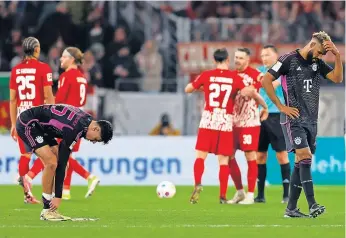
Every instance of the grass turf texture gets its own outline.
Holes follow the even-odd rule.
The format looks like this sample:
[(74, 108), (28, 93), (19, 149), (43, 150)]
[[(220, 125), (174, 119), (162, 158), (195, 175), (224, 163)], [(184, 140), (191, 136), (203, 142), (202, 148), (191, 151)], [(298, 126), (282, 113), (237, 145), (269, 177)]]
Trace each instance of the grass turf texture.
[[(42, 205), (30, 205), (24, 204), (20, 186), (0, 186), (0, 238), (35, 237), (33, 238), (46, 236), (50, 238), (87, 237), (192, 237), (233, 237), (241, 235), (252, 236), (258, 238), (276, 238), (321, 237), (336, 238), (345, 237), (345, 191), (343, 186), (316, 186), (315, 191), (317, 201), (326, 206), (326, 213), (315, 219), (291, 219), (283, 218), (285, 205), (280, 203), (282, 190), (280, 186), (271, 186), (266, 189), (267, 204), (243, 205), (218, 205), (218, 187), (204, 187), (199, 203), (195, 205), (189, 203), (192, 187), (177, 186), (177, 195), (172, 199), (160, 199), (156, 197), (156, 187), (127, 187), (123, 186), (103, 187), (98, 187), (94, 195), (88, 199), (83, 199), (87, 188), (74, 186), (71, 191), (72, 200), (62, 202), (60, 212), (66, 216), (100, 218), (100, 221), (76, 222), (50, 222), (38, 220)], [(303, 191), (299, 205), (303, 213), (308, 211), (306, 200)], [(40, 199), (41, 186), (35, 186), (33, 192)], [(229, 199), (233, 194), (235, 188), (231, 187), (228, 193)]]

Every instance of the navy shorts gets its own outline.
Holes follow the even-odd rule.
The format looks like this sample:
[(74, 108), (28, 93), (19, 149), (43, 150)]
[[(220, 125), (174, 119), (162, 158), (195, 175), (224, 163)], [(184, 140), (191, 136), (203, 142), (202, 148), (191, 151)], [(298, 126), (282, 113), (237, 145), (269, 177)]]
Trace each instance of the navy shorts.
[(27, 153), (31, 153), (40, 148), (46, 145), (50, 146), (54, 146), (58, 145), (58, 144), (54, 137), (52, 137), (45, 133), (42, 127), (37, 119), (32, 119), (32, 117), (30, 117), (29, 113), (24, 112), (19, 115), (19, 116), (16, 123), (16, 128), (18, 136), (21, 138), (25, 145), (25, 150)]
[(279, 152), (286, 151), (285, 137), (284, 136), (280, 123), (280, 113), (269, 113), (267, 120), (263, 121), (261, 124), (261, 128), (259, 140), (258, 152), (267, 152), (269, 147), (270, 143), (274, 151)]
[(285, 137), (286, 147), (288, 152), (295, 151), (296, 149), (300, 149), (309, 147), (312, 154), (315, 154), (316, 148), (317, 126), (317, 124), (297, 123), (298, 122), (291, 123), (293, 122), (288, 122), (286, 123), (281, 125)]

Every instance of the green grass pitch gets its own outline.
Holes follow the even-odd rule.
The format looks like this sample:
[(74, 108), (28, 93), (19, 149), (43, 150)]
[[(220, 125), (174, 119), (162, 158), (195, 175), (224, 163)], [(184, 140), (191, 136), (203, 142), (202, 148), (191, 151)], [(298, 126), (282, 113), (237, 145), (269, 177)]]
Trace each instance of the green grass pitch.
[[(267, 204), (249, 205), (219, 205), (218, 200), (218, 187), (205, 187), (200, 199), (199, 204), (193, 205), (188, 202), (193, 187), (178, 186), (176, 196), (172, 199), (160, 199), (156, 197), (156, 188), (152, 186), (144, 187), (109, 186), (98, 187), (94, 195), (89, 199), (84, 199), (86, 187), (72, 187), (72, 200), (62, 202), (60, 212), (65, 215), (73, 217), (80, 217), (101, 218), (97, 221), (79, 222), (48, 222), (38, 220), (42, 205), (29, 205), (23, 204), (20, 186), (0, 186), (0, 238), (15, 238), (19, 237), (30, 238), (46, 237), (50, 238), (89, 237), (96, 237), (100, 238), (109, 237), (161, 237), (237, 237), (276, 238), (288, 238), (315, 237), (338, 238), (345, 237), (345, 190), (343, 186), (316, 186), (315, 191), (318, 202), (326, 206), (326, 213), (315, 219), (291, 219), (283, 218), (285, 205), (280, 203), (281, 195), (281, 186), (269, 186), (266, 191)], [(307, 205), (303, 191), (299, 205), (303, 212), (307, 212)], [(34, 194), (39, 195), (41, 191), (40, 186), (34, 186)], [(232, 186), (228, 191), (229, 197), (233, 196), (234, 189)]]

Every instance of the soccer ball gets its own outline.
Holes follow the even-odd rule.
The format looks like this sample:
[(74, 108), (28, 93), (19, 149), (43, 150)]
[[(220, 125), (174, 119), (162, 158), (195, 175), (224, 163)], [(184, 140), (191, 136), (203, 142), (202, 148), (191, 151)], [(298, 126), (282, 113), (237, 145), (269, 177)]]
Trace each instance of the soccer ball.
[(175, 195), (176, 191), (175, 185), (171, 182), (167, 181), (162, 181), (157, 187), (156, 192), (159, 198), (171, 198)]

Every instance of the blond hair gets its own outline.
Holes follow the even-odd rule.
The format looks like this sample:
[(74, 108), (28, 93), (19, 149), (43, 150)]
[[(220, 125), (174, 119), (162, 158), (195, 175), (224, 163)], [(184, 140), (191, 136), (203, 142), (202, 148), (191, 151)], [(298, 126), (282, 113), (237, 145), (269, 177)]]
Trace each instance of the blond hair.
[(80, 49), (76, 47), (69, 47), (65, 49), (75, 60), (75, 62), (77, 65), (81, 65), (83, 62), (84, 55)]
[(313, 33), (312, 38), (318, 39), (317, 40), (321, 43), (323, 43), (325, 41), (331, 41), (331, 39), (329, 35), (325, 32), (324, 31), (321, 31)]

